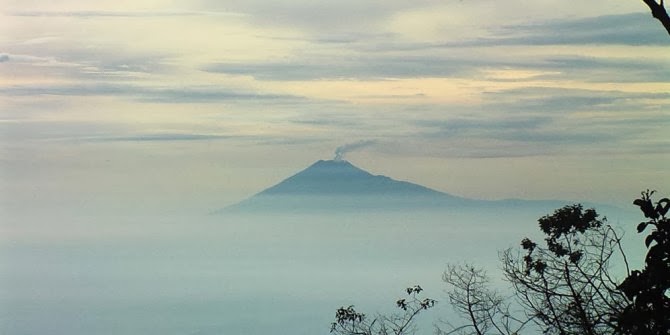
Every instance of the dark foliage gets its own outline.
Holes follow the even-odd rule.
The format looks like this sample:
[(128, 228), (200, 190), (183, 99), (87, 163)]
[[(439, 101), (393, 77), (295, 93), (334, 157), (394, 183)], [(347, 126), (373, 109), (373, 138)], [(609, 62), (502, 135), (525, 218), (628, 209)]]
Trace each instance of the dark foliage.
[(641, 270), (635, 270), (623, 281), (619, 287), (626, 297), (632, 301), (625, 309), (619, 320), (619, 331), (623, 334), (670, 334), (670, 284), (670, 219), (666, 217), (670, 206), (670, 199), (664, 198), (654, 204), (651, 197), (655, 191), (646, 190), (640, 199), (636, 199), (633, 203), (639, 207), (647, 220), (640, 223), (637, 227), (638, 234), (643, 232), (650, 226), (651, 231), (644, 241), (648, 249), (645, 261), (645, 267)]
[[(514, 251), (510, 249), (502, 253), (503, 275), (512, 286), (522, 311), (512, 311), (508, 300), (488, 287), (489, 281), (484, 271), (469, 265), (457, 266), (449, 265), (442, 278), (450, 288), (447, 292), (451, 306), (465, 323), (455, 326), (448, 321), (446, 329), (437, 328), (437, 334), (515, 335), (533, 320), (545, 334), (568, 335), (597, 335), (604, 334), (641, 335), (670, 335), (670, 220), (667, 216), (670, 211), (670, 199), (664, 198), (656, 202), (652, 200), (653, 191), (647, 191), (632, 203), (640, 208), (646, 219), (637, 225), (638, 233), (649, 232), (644, 241), (648, 249), (643, 270), (630, 271), (618, 234), (592, 209), (585, 209), (580, 205), (565, 206), (538, 220), (540, 230), (545, 234), (544, 243), (537, 243), (528, 238), (521, 240), (521, 250)], [(408, 297), (397, 300), (396, 305), (402, 312), (388, 316), (378, 316), (371, 320), (351, 306), (339, 308), (330, 332), (341, 335), (401, 335), (412, 333), (414, 320), (419, 313), (434, 306), (435, 300), (418, 298), (422, 290), (419, 285), (406, 289)], [(611, 271), (610, 264), (618, 259), (628, 275), (621, 282)]]
[(516, 294), (528, 317), (532, 318), (545, 334), (611, 334), (615, 328), (615, 321), (628, 300), (617, 288), (618, 281), (610, 271), (610, 263), (615, 256), (619, 254), (625, 263), (625, 257), (620, 246), (620, 239), (612, 228), (592, 209), (585, 209), (580, 205), (570, 205), (557, 210), (552, 214), (539, 219), (540, 230), (546, 235), (543, 246), (527, 238), (521, 241), (522, 253), (507, 250), (502, 255), (504, 276), (513, 286)]
[(339, 308), (336, 313), (335, 320), (331, 325), (331, 333), (342, 335), (403, 335), (410, 334), (413, 330), (414, 322), (416, 318), (421, 312), (426, 310), (435, 306), (436, 301), (429, 298), (419, 298), (418, 295), (424, 290), (418, 285), (405, 289), (408, 297), (397, 300), (395, 306), (403, 312), (390, 315), (381, 315), (369, 320), (365, 314), (357, 312), (353, 306)]
[(437, 335), (449, 335), (453, 334), (468, 335), (484, 335), (488, 334), (503, 335), (509, 335), (518, 334), (532, 319), (522, 314), (512, 310), (510, 301), (489, 287), (489, 278), (484, 270), (467, 264), (463, 265), (449, 265), (443, 275), (443, 280), (448, 286), (447, 294), (451, 305), (462, 323), (456, 323), (450, 320), (443, 320), (441, 325), (437, 326)]

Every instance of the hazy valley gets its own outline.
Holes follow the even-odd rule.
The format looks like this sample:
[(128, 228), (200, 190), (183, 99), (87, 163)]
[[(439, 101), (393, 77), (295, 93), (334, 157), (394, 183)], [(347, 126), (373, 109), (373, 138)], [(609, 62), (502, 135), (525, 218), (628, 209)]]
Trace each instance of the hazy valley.
[[(429, 295), (437, 300), (444, 299), (440, 277), (447, 262), (471, 262), (484, 266), (497, 278), (498, 251), (515, 246), (525, 236), (538, 236), (536, 219), (564, 203), (557, 201), (485, 201), (461, 198), (413, 184), (370, 174), (344, 161), (320, 161), (306, 169), (238, 204), (211, 213), (174, 215), (148, 213), (143, 216), (80, 216), (46, 217), (37, 213), (24, 213), (8, 225), (2, 248), (0, 298), (5, 302), (0, 313), (0, 332), (10, 334), (235, 334), (326, 334), (336, 308), (352, 304), (372, 313), (389, 309), (402, 290), (409, 285), (421, 284)], [(425, 318), (427, 335), (435, 318), (450, 311), (445, 303)]]

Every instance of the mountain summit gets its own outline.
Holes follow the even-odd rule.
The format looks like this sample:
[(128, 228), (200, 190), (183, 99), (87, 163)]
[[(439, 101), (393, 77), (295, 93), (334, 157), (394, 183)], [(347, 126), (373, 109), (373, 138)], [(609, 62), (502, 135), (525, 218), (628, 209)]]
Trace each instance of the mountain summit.
[(278, 211), (301, 212), (358, 210), (388, 210), (414, 208), (424, 208), (454, 206), (460, 206), (476, 203), (482, 203), (482, 201), (457, 197), (422, 186), (408, 182), (395, 180), (385, 176), (375, 175), (361, 169), (344, 160), (320, 160), (303, 170), (273, 186), (235, 205), (228, 207), (229, 211), (258, 212)]
[[(241, 202), (223, 209), (219, 213), (242, 214), (306, 214), (351, 213), (364, 214), (387, 213), (407, 213), (411, 215), (427, 212), (445, 213), (452, 212), (488, 213), (494, 216), (509, 210), (519, 213), (531, 213), (530, 217), (537, 217), (571, 202), (551, 200), (528, 200), (510, 199), (490, 201), (465, 198), (438, 191), (416, 184), (404, 181), (400, 181), (381, 175), (374, 175), (353, 165), (344, 159), (319, 160), (305, 169)], [(595, 204), (583, 204), (588, 207)], [(597, 208), (606, 208), (599, 204)]]
[(359, 168), (344, 160), (320, 160), (306, 169), (263, 191), (257, 195), (308, 196), (324, 196), (328, 195), (347, 196), (359, 196), (363, 195), (376, 196), (405, 195), (445, 195), (425, 187), (407, 182), (397, 181), (385, 176), (373, 175)]

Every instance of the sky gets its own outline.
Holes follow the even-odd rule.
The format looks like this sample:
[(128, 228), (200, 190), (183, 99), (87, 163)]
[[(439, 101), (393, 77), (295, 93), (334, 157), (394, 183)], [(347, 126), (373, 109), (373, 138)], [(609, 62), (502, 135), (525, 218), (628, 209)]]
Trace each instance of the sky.
[(670, 117), (670, 39), (640, 0), (592, 1), (451, 0), (229, 1), (198, 0), (64, 1), (5, 0), (0, 11), (0, 210), (10, 217), (40, 209), (45, 213), (66, 216), (78, 213), (208, 212), (238, 202), (321, 159), (332, 159), (336, 153), (363, 169), (462, 196), (483, 199), (519, 198), (588, 201), (626, 206), (647, 187), (669, 195), (670, 139), (666, 134)]

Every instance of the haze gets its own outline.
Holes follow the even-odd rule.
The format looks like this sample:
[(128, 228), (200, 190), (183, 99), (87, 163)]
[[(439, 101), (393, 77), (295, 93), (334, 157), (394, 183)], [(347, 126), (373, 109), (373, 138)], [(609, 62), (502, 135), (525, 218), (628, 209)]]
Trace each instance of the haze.
[(345, 159), (368, 172), (418, 184), (459, 197), (485, 200), (514, 199), (588, 202), (625, 208), (647, 187), (668, 196), (670, 77), (668, 37), (639, 0), (572, 2), (562, 1), (369, 1), (210, 1), (45, 1), (7, 0), (0, 11), (0, 334), (325, 334), (337, 306), (355, 303), (374, 310), (393, 301), (406, 285), (421, 284), (440, 300), (440, 275), (447, 261), (471, 260), (495, 271), (498, 251), (535, 232), (535, 219), (545, 212), (374, 214), (349, 213), (245, 219), (212, 214), (270, 187), (319, 160)]

